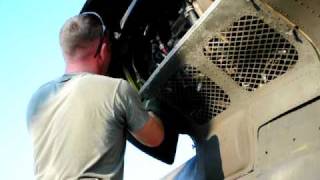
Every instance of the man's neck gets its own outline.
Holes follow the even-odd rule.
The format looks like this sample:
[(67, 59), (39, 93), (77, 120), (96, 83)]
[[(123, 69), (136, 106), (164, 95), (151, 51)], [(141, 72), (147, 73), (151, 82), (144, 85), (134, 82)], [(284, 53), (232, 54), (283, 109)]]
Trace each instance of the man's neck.
[(72, 74), (81, 73), (85, 73), (98, 74), (94, 71), (86, 70), (75, 69), (72, 69), (66, 68), (65, 71), (66, 74)]
[(70, 74), (76, 73), (80, 73), (85, 72), (95, 74), (99, 74), (99, 70), (97, 66), (93, 64), (87, 63), (67, 63), (65, 70), (65, 73)]

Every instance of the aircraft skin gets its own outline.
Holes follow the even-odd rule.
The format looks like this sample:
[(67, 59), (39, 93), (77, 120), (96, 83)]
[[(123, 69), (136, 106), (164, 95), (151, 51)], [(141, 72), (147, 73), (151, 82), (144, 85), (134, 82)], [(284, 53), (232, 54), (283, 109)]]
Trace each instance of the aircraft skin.
[[(319, 179), (320, 145), (320, 61), (320, 0), (218, 0), (212, 1), (208, 0), (186, 1), (182, 0), (168, 1), (123, 1), (119, 2), (110, 0), (102, 1), (88, 0), (81, 11), (96, 11), (101, 14), (106, 22), (110, 24), (110, 33), (114, 35), (115, 60), (123, 59), (125, 76), (133, 85), (137, 87), (142, 98), (158, 98), (161, 109), (159, 115), (164, 121), (166, 135), (164, 143), (155, 149), (145, 147), (129, 136), (130, 141), (142, 150), (161, 161), (171, 164), (174, 159), (178, 134), (187, 134), (193, 139), (196, 149), (196, 156), (191, 159), (168, 175), (164, 179), (273, 179)], [(184, 6), (185, 13), (179, 13)], [(158, 63), (159, 56), (163, 59)], [(174, 40), (174, 45), (169, 44)]]

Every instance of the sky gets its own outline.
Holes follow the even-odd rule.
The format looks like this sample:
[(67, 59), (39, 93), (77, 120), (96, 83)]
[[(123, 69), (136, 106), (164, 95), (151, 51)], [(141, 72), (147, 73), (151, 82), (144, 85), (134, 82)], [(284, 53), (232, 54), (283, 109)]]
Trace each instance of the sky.
[[(78, 13), (85, 1), (83, 0), (58, 0), (52, 1), (28, 0), (0, 0), (0, 59), (1, 63), (0, 78), (0, 92), (1, 96), (0, 101), (1, 112), (0, 125), (0, 179), (21, 180), (33, 180), (33, 169), (32, 146), (30, 137), (27, 130), (25, 117), (27, 105), (30, 98), (34, 91), (42, 84), (63, 74), (64, 68), (63, 58), (59, 48), (58, 36), (60, 28), (66, 19)], [(176, 158), (174, 165), (167, 165), (146, 155), (128, 144), (125, 159), (125, 166), (124, 179), (129, 180), (133, 179), (146, 180), (159, 179), (186, 161), (194, 155), (195, 151), (192, 147), (192, 142), (189, 137), (184, 135), (179, 140)]]

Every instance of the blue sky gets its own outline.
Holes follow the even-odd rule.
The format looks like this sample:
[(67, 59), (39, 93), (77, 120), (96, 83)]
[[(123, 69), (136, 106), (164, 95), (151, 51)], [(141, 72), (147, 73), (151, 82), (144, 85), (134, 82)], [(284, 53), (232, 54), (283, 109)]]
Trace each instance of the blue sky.
[[(64, 65), (62, 56), (59, 47), (58, 36), (60, 28), (66, 19), (78, 13), (85, 1), (83, 0), (54, 0), (56, 1), (24, 0), (0, 0), (0, 39), (1, 67), (0, 74), (1, 86), (0, 91), (1, 97), (0, 101), (1, 111), (0, 126), (1, 130), (0, 135), (0, 179), (21, 180), (33, 180), (32, 149), (30, 138), (26, 128), (25, 115), (27, 104), (33, 92), (42, 84), (62, 74), (64, 70)], [(179, 145), (176, 160), (174, 165), (170, 166), (151, 158), (129, 145), (127, 149), (125, 164), (125, 180), (136, 179), (158, 179), (191, 157), (194, 153), (191, 140), (184, 135), (179, 141)]]

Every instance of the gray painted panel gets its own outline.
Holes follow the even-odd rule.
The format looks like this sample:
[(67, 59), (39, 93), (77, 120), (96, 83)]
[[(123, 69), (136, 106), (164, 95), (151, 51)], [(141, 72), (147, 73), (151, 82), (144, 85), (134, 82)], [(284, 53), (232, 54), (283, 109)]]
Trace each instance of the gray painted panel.
[(259, 131), (256, 170), (257, 178), (262, 179), (289, 179), (293, 180), (304, 179), (318, 179), (320, 175), (320, 167), (318, 163), (320, 160), (320, 104), (320, 100), (301, 107), (295, 111), (277, 118), (261, 127)]

